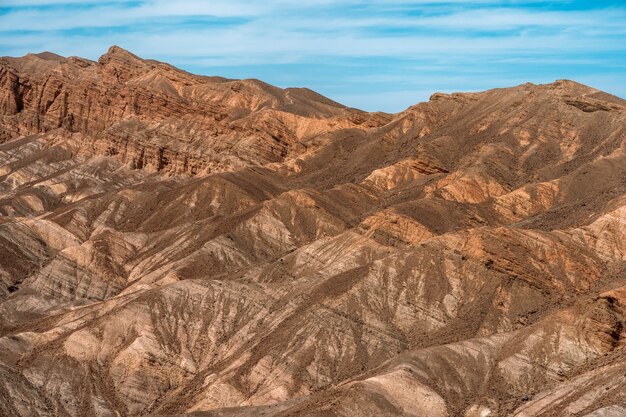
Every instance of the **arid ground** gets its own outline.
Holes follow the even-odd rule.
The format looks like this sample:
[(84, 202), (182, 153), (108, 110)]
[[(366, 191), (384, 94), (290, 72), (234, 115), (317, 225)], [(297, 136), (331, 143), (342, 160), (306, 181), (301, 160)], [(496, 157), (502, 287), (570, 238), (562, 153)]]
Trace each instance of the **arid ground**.
[(0, 59), (0, 416), (422, 416), (426, 417), (551, 416), (617, 417), (626, 415), (626, 100), (568, 80), (471, 93), (439, 94), (398, 114), (368, 113), (345, 107), (306, 89), (280, 89), (259, 81), (197, 76), (112, 46), (97, 62), (47, 53)]

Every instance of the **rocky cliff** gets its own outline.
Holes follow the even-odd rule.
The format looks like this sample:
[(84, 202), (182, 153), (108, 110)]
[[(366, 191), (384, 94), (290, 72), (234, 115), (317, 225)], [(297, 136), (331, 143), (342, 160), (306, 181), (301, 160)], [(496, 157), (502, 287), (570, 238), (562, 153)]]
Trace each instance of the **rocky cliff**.
[(258, 81), (196, 76), (113, 47), (96, 62), (46, 53), (0, 60), (0, 413), (9, 416), (98, 416), (181, 415), (210, 416), (364, 415), (415, 416), (614, 416), (626, 409), (626, 168), (626, 101), (568, 80), (474, 93), (434, 94), (430, 100), (393, 115), (349, 109), (305, 89), (278, 89)]

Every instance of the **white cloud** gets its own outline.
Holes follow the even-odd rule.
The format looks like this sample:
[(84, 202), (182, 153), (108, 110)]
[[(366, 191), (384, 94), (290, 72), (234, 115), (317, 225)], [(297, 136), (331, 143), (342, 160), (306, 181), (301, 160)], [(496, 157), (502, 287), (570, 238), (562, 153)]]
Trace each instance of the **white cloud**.
[[(586, 28), (590, 30), (624, 30), (625, 10), (616, 9), (563, 12), (496, 7), (488, 0), (481, 7), (468, 10), (449, 7), (435, 15), (429, 14), (412, 16), (400, 13), (390, 15), (382, 12), (410, 6), (416, 7), (421, 4), (425, 11), (431, 10), (422, 3), (451, 3), (447, 1), (411, 1), (367, 2), (327, 0), (323, 1), (301, 0), (297, 1), (271, 0), (261, 3), (242, 0), (185, 0), (179, 1), (147, 0), (137, 6), (130, 7), (121, 1), (101, 2), (87, 0), (80, 4), (90, 3), (94, 7), (70, 9), (66, 7), (48, 9), (18, 8), (0, 16), (0, 27), (3, 31), (16, 30), (42, 31), (121, 26), (150, 21), (157, 18), (208, 17), (222, 18), (237, 17), (250, 19), (260, 25), (271, 24), (285, 29), (317, 31), (345, 31), (362, 28), (378, 29), (391, 28), (427, 28), (437, 30), (508, 30), (531, 26), (557, 28)], [(337, 9), (352, 5), (374, 6), (379, 16), (364, 13), (338, 17)], [(67, 3), (63, 0), (25, 0), (29, 4), (52, 4)], [(458, 4), (466, 0), (457, 0)]]

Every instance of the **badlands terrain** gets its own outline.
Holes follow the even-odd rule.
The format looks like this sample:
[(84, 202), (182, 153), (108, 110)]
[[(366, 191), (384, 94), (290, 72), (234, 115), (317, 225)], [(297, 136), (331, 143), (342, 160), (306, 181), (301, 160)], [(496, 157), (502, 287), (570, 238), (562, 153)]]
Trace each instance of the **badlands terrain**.
[(307, 89), (280, 89), (259, 81), (197, 76), (113, 47), (97, 61), (45, 53), (0, 59), (0, 416), (424, 416), (428, 417), (549, 416), (617, 417), (626, 415), (626, 100), (568, 80), (472, 93), (439, 94), (398, 114), (368, 113), (342, 106)]

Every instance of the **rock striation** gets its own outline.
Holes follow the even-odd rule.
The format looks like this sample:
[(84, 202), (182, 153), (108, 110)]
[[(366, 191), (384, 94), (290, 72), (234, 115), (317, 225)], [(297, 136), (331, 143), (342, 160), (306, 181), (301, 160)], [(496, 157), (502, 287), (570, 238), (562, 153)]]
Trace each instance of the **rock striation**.
[(398, 114), (368, 113), (345, 107), (306, 89), (280, 89), (258, 81), (197, 76), (112, 46), (97, 62), (47, 53), (0, 59), (0, 415), (13, 416), (481, 416), (614, 416), (626, 410), (626, 100), (568, 80), (472, 93), (438, 94)]

